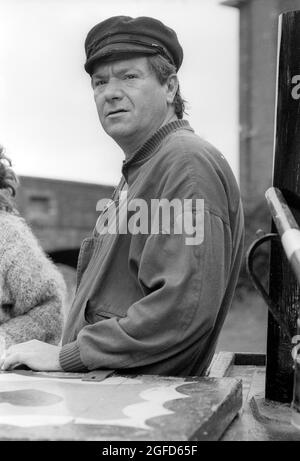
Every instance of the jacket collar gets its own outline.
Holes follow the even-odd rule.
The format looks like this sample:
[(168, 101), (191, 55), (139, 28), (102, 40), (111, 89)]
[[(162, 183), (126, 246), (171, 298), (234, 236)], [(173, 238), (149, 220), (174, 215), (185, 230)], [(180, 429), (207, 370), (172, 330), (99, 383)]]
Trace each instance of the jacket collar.
[(122, 170), (123, 176), (127, 179), (129, 168), (139, 162), (146, 160), (154, 153), (166, 136), (175, 131), (181, 128), (186, 128), (191, 129), (188, 120), (175, 120), (165, 125), (160, 128), (145, 142), (141, 148), (137, 151), (127, 160), (123, 160)]

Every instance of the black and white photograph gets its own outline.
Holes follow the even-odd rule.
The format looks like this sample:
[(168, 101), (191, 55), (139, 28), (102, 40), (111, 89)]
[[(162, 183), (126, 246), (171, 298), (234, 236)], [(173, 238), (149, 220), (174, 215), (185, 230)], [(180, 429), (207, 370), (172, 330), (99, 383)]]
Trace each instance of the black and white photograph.
[(300, 0), (0, 0), (0, 442), (24, 442), (34, 449), (36, 442), (91, 442), (97, 456), (136, 458), (146, 456), (200, 456), (201, 442), (234, 441), (300, 441), (300, 259)]

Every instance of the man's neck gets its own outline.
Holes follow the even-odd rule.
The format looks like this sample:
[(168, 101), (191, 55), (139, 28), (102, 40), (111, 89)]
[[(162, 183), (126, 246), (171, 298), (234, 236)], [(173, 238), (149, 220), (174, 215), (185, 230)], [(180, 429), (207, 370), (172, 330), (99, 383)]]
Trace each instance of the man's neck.
[(144, 145), (146, 141), (152, 137), (156, 132), (159, 129), (163, 126), (169, 123), (178, 119), (176, 115), (177, 114), (168, 114), (160, 125), (155, 129), (151, 131), (147, 134), (146, 139), (144, 138), (138, 142), (135, 143), (135, 145), (122, 146), (126, 161), (127, 161)]

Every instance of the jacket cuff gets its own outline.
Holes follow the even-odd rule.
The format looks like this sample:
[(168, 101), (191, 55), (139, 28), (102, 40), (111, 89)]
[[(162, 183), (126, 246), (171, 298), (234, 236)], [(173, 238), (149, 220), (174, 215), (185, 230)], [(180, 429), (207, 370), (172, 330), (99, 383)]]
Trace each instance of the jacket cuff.
[(72, 372), (89, 371), (83, 363), (80, 356), (80, 351), (76, 341), (63, 345), (59, 354), (59, 359), (60, 365), (63, 370), (67, 372)]

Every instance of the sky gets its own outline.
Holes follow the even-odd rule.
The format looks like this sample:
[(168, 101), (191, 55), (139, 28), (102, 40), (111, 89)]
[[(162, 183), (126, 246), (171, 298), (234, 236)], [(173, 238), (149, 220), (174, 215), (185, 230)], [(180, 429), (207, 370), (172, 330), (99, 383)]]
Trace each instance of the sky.
[(84, 41), (88, 31), (97, 23), (113, 15), (144, 16), (153, 16), (175, 30), (184, 51), (184, 61), (178, 73), (182, 95), (188, 102), (187, 119), (197, 133), (220, 149), (229, 162), (237, 178), (239, 173), (238, 146), (238, 9), (222, 6), (218, 0), (0, 0), (0, 144), (4, 145), (17, 174), (115, 185), (119, 181), (124, 155), (119, 146), (104, 133), (99, 122), (88, 75), (83, 67), (85, 61)]

